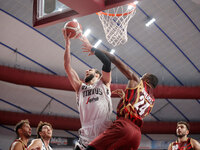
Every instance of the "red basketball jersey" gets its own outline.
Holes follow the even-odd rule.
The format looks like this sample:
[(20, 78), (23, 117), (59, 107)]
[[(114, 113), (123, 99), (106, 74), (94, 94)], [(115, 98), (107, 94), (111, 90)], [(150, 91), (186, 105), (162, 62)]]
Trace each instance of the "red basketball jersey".
[(125, 95), (120, 101), (117, 108), (117, 117), (123, 117), (132, 120), (137, 119), (141, 120), (150, 113), (154, 104), (155, 100), (153, 96), (153, 90), (150, 86), (149, 87), (145, 81), (144, 83), (141, 79), (141, 81), (136, 88), (127, 88), (125, 91)]
[(188, 138), (188, 140), (184, 142), (179, 143), (176, 141), (172, 143), (172, 145), (171, 149), (174, 150), (193, 150), (193, 148), (192, 148), (190, 140), (192, 139)]

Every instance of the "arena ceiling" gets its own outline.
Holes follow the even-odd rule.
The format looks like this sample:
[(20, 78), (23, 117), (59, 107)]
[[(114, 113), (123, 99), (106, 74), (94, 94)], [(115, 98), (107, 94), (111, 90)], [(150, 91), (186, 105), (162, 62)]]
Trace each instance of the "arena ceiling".
[[(153, 133), (149, 131), (145, 133), (145, 138), (156, 140), (161, 136), (154, 136), (161, 133), (166, 134), (168, 133), (173, 134), (173, 127), (175, 132), (175, 122), (182, 120), (194, 123), (196, 138), (200, 139), (200, 131), (198, 127), (200, 123), (200, 95), (200, 41), (200, 5), (198, 0), (141, 0), (137, 6), (135, 15), (130, 21), (128, 27), (128, 42), (123, 45), (115, 47), (115, 55), (123, 61), (135, 72), (140, 76), (147, 72), (155, 74), (159, 79), (159, 86), (168, 88), (161, 90), (161, 96), (157, 96), (155, 105), (150, 115), (144, 120), (145, 122), (166, 123), (160, 126), (160, 130)], [(40, 27), (33, 27), (33, 0), (1, 0), (0, 5), (1, 9), (0, 14), (0, 43), (0, 63), (1, 67), (0, 96), (0, 106), (1, 114), (4, 115), (5, 123), (1, 122), (1, 127), (8, 128), (16, 123), (15, 116), (18, 113), (29, 114), (36, 114), (79, 119), (75, 98), (75, 94), (70, 85), (65, 72), (63, 63), (64, 47), (64, 41), (61, 30), (66, 22), (61, 22), (46, 26)], [(88, 57), (81, 49), (81, 41), (77, 40), (71, 40), (72, 66), (83, 79), (86, 69), (91, 68), (96, 68), (101, 70), (102, 64), (95, 56)], [(107, 50), (114, 49), (107, 41), (102, 26), (96, 13), (88, 15), (76, 18), (83, 28), (82, 30), (91, 29), (91, 33), (88, 37), (92, 44), (96, 43), (98, 39), (102, 39), (102, 43), (98, 48)], [(113, 88), (123, 87), (128, 82), (124, 75), (112, 64), (112, 78)], [(119, 97), (113, 97), (113, 101), (114, 111), (112, 117), (114, 120), (117, 104), (119, 101)], [(75, 129), (69, 127), (65, 129), (67, 135), (77, 136)], [(147, 27), (145, 25), (148, 19), (153, 17), (157, 19), (151, 26)], [(156, 125), (154, 124), (148, 126), (150, 130)], [(165, 138), (171, 139), (171, 136), (161, 137)], [(185, 88), (180, 95), (181, 88)], [(166, 96), (162, 96), (171, 90)], [(78, 121), (77, 119), (72, 126)], [(18, 112), (13, 114), (10, 112)], [(170, 124), (173, 124), (171, 129)]]

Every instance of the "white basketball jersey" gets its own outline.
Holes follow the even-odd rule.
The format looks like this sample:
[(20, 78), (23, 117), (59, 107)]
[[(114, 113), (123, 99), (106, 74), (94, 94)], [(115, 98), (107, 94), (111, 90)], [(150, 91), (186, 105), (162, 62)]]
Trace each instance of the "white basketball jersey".
[[(42, 145), (41, 150), (47, 150), (42, 140), (40, 141), (42, 141)], [(48, 146), (48, 150), (53, 150), (49, 145)]]
[(110, 89), (100, 80), (98, 80), (95, 84), (91, 85), (87, 85), (83, 82), (77, 94), (77, 103), (80, 114), (80, 119), (82, 127), (79, 131), (81, 143), (83, 143), (85, 146), (101, 133), (107, 129), (111, 124), (111, 122), (110, 118), (113, 108), (112, 110), (111, 94)]

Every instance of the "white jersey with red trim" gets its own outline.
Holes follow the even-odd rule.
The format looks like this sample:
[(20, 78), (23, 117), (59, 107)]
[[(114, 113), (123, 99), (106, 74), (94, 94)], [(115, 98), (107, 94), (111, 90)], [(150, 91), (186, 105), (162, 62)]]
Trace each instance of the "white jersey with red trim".
[(111, 93), (110, 88), (107, 87), (102, 81), (103, 80), (98, 80), (95, 84), (91, 85), (87, 85), (83, 82), (77, 94), (77, 101), (78, 109), (80, 113), (81, 129), (79, 130), (80, 138), (81, 143), (87, 146), (87, 144), (104, 131), (111, 125), (111, 121), (110, 118), (113, 108), (112, 110)]

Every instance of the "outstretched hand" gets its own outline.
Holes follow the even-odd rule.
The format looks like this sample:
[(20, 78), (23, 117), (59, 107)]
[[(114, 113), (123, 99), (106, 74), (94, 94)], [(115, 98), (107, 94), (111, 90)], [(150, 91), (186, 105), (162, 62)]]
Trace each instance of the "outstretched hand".
[(112, 94), (116, 94), (120, 96), (122, 99), (125, 95), (125, 91), (124, 93), (123, 89), (117, 89), (113, 91), (112, 90)]
[(82, 42), (83, 43), (82, 46), (83, 52), (85, 52), (89, 53), (88, 56), (93, 55), (95, 54), (91, 51), (92, 47), (92, 46), (89, 41), (86, 37), (82, 35), (81, 38), (79, 38)]

